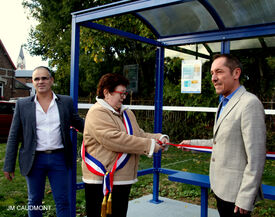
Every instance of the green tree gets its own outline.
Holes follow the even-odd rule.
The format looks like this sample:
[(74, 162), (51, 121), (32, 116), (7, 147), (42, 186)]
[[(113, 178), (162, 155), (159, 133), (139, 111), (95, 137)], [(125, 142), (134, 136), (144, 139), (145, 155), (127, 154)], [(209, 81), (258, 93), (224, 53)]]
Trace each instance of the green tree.
[(208, 62), (204, 63), (202, 69), (202, 90), (201, 94), (181, 94), (181, 69), (182, 59), (178, 57), (174, 58), (169, 58), (169, 57), (165, 59), (165, 65), (164, 70), (165, 70), (164, 93), (164, 104), (169, 105), (173, 105), (178, 106), (176, 105), (187, 106), (203, 106), (207, 107), (216, 106), (218, 97), (216, 95), (213, 87), (211, 82), (210, 67), (210, 63)]
[[(80, 39), (80, 53), (79, 94), (83, 96), (89, 95), (94, 96), (96, 89), (96, 85), (101, 75), (110, 72), (122, 72), (125, 64), (139, 64), (140, 91), (142, 89), (142, 95), (150, 95), (154, 90), (152, 84), (154, 77), (155, 49), (148, 45), (133, 41), (120, 37), (82, 27), (81, 26)], [(77, 11), (109, 3), (116, 2), (111, 0), (90, 1), (82, 0), (24, 0), (22, 5), (29, 10), (31, 16), (37, 20), (38, 24), (35, 28), (31, 30), (28, 42), (28, 47), (31, 54), (36, 55), (40, 55), (45, 59), (50, 59), (50, 66), (56, 69), (55, 74), (55, 90), (60, 93), (69, 94), (70, 68), (71, 42), (71, 13)], [(153, 34), (150, 31), (142, 22), (132, 15), (126, 15), (113, 18), (109, 18), (98, 21), (98, 23), (117, 28), (140, 35), (153, 38)]]
[(275, 78), (274, 61), (274, 52), (270, 49), (252, 49), (248, 50), (244, 50), (234, 51), (232, 53), (237, 56), (240, 60), (243, 66), (243, 71), (241, 77), (241, 82), (246, 88), (246, 89), (255, 94), (264, 102), (269, 101), (274, 97)]

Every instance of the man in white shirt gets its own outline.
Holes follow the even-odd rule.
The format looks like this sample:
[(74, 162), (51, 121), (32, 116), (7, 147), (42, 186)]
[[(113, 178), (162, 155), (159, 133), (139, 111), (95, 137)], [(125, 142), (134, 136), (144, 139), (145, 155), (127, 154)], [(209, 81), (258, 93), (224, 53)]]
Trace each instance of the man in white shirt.
[(46, 176), (48, 176), (56, 206), (56, 212), (58, 217), (66, 217), (70, 216), (69, 196), (68, 193), (69, 185), (69, 169), (72, 164), (73, 151), (70, 136), (70, 125), (83, 132), (84, 122), (74, 110), (72, 98), (68, 96), (57, 95), (51, 90), (54, 80), (48, 68), (43, 66), (35, 68), (32, 76), (33, 84), (36, 90), (36, 95), (22, 99), (17, 101), (13, 119), (7, 144), (4, 168), (4, 174), (7, 179), (11, 181), (14, 177), (14, 172), (19, 141), (23, 140), (19, 151), (19, 162), (21, 174), (26, 176), (28, 191), (28, 213), (30, 217), (35, 216), (42, 216), (42, 210), (34, 208), (41, 206), (44, 195)]

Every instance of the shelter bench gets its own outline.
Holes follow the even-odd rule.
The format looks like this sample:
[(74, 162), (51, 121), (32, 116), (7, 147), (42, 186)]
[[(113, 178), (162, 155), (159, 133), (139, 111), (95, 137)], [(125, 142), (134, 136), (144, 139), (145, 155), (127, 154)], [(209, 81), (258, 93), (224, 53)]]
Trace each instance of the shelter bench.
[[(209, 177), (208, 175), (205, 175), (187, 172), (179, 171), (172, 173), (168, 174), (168, 179), (171, 181), (179, 182), (183, 183), (188, 184), (199, 186), (201, 187), (201, 217), (207, 217), (208, 213), (207, 211), (208, 209), (208, 188), (210, 188), (210, 184)], [(263, 194), (264, 194), (264, 198), (272, 200), (275, 200), (275, 186), (266, 185), (262, 184)]]
[[(173, 181), (188, 184), (199, 186), (200, 186), (201, 190), (201, 217), (207, 217), (208, 215), (208, 190), (210, 187), (209, 175), (205, 175), (187, 172), (163, 168), (158, 168), (160, 169), (155, 170), (163, 174), (167, 174), (170, 181)], [(263, 194), (264, 194), (264, 198), (272, 200), (275, 200), (275, 186), (266, 185), (262, 184)], [(144, 176), (142, 175), (152, 174), (154, 170), (153, 168), (149, 168), (151, 169), (147, 169), (138, 171), (138, 176)], [(82, 182), (77, 184), (77, 190), (85, 188), (85, 184)]]

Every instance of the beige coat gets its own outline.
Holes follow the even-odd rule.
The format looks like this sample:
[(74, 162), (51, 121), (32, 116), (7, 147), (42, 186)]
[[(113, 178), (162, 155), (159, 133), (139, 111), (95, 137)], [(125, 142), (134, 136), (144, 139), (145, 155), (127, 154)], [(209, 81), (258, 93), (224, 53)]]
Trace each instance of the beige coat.
[[(159, 134), (154, 134), (146, 133), (140, 128), (132, 111), (127, 110), (127, 113), (131, 122), (133, 130), (133, 135), (128, 135), (123, 122), (123, 116), (113, 110), (103, 99), (98, 99), (97, 103), (91, 107), (87, 114), (85, 121), (85, 125), (83, 137), (85, 146), (87, 152), (102, 163), (107, 171), (111, 171), (119, 152), (130, 153), (131, 155), (129, 160), (125, 166), (114, 174), (114, 184), (131, 184), (137, 181), (137, 174), (139, 158), (141, 154), (149, 155), (151, 149), (152, 153), (154, 146), (154, 139), (158, 139), (163, 135)], [(88, 170), (84, 162), (82, 162), (83, 181), (86, 183), (102, 183), (103, 177), (95, 175)], [(122, 110), (126, 108), (123, 105)]]
[(266, 132), (264, 108), (258, 98), (254, 94), (248, 93), (242, 85), (239, 90), (235, 93), (223, 110), (218, 120), (216, 115), (213, 133), (213, 140), (191, 140), (191, 144), (196, 145), (200, 145), (213, 144), (210, 167), (210, 178), (211, 188), (218, 197), (226, 201), (233, 202), (239, 207), (248, 210), (252, 210), (254, 205), (255, 200), (262, 199), (261, 180), (265, 162), (266, 150)]

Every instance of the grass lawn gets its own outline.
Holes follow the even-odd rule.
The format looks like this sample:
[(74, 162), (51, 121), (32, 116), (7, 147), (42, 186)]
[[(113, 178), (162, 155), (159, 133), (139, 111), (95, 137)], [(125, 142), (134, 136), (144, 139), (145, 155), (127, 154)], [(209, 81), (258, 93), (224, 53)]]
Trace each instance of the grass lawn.
[[(0, 216), (3, 217), (11, 217), (9, 216), (20, 217), (27, 216), (26, 205), (27, 207), (27, 188), (25, 178), (20, 175), (19, 169), (17, 163), (15, 174), (15, 178), (11, 183), (3, 177), (3, 172), (0, 176)], [(162, 153), (162, 167), (172, 169), (204, 174), (208, 174), (209, 160), (211, 154), (201, 153), (183, 152), (173, 147), (170, 147), (168, 152)], [(183, 201), (191, 203), (200, 204), (200, 187), (168, 181), (167, 175), (161, 174), (160, 177), (160, 196)], [(153, 184), (152, 175), (148, 175), (139, 177), (139, 182), (133, 185), (130, 196), (131, 199), (137, 198), (148, 194), (152, 194), (152, 186)], [(275, 201), (268, 200), (264, 200), (257, 203), (252, 216), (259, 217), (275, 217)], [(263, 176), (263, 184), (275, 185), (275, 160), (268, 160), (267, 159)], [(48, 210), (43, 216), (55, 217), (55, 206), (53, 200), (49, 184), (47, 181), (43, 204)], [(85, 216), (85, 203), (84, 190), (77, 190), (77, 200), (76, 204), (77, 216)], [(142, 156), (139, 164), (140, 169), (152, 168), (152, 159)], [(4, 159), (6, 144), (0, 144), (0, 167), (3, 168)], [(215, 208), (216, 204), (212, 192), (209, 195), (209, 207)], [(79, 183), (81, 179), (80, 159), (78, 165), (77, 179)]]

